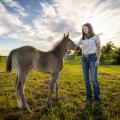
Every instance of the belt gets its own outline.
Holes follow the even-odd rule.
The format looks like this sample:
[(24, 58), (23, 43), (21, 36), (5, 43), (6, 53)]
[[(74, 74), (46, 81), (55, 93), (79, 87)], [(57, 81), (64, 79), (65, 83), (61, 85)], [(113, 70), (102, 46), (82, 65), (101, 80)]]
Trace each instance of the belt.
[(87, 58), (91, 56), (96, 54), (97, 53), (92, 53), (90, 54), (83, 54), (83, 56)]

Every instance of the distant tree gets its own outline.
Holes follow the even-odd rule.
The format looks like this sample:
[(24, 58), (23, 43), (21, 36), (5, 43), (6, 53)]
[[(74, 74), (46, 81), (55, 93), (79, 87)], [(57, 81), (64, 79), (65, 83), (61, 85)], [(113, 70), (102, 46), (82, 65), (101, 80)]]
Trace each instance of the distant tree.
[(0, 64), (2, 61), (2, 56), (0, 54)]
[(114, 60), (114, 64), (120, 65), (120, 48), (116, 48), (114, 51), (113, 56)]
[(105, 45), (102, 47), (101, 52), (102, 53), (101, 56), (101, 63), (104, 64), (113, 64), (114, 60), (113, 55), (113, 53), (116, 48), (113, 42), (111, 41), (109, 42)]
[(2, 56), (0, 54), (0, 73), (2, 70)]
[(105, 54), (111, 53), (113, 50), (114, 49), (116, 48), (113, 42), (111, 41), (109, 42), (105, 45), (102, 47), (102, 53)]

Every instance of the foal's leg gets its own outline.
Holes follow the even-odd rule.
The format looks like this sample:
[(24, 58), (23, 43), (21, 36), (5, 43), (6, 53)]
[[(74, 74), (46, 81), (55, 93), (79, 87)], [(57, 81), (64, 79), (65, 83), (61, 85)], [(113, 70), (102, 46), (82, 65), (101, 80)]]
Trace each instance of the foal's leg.
[(51, 106), (51, 102), (53, 101), (51, 101), (53, 92), (54, 90), (55, 84), (57, 79), (59, 75), (59, 73), (52, 73), (51, 78), (52, 76), (50, 83), (50, 91), (48, 99), (48, 105)]
[(22, 108), (22, 102), (19, 94), (18, 85), (19, 81), (18, 76), (17, 74), (15, 86), (16, 89), (17, 101), (19, 107)]
[(16, 85), (16, 89), (18, 97), (19, 97), (20, 107), (24, 108), (22, 109), (30, 110), (28, 104), (26, 102), (24, 95), (24, 87), (27, 75), (27, 73), (23, 72), (25, 73), (20, 73), (19, 77), (18, 75), (18, 80)]
[(59, 82), (57, 78), (56, 83), (56, 96), (57, 100), (59, 96), (58, 92), (59, 88)]

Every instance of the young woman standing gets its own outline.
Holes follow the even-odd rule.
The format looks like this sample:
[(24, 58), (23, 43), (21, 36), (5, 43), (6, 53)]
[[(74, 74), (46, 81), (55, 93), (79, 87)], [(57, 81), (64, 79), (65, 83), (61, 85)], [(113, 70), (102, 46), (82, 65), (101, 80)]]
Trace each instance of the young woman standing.
[[(99, 102), (100, 101), (101, 101), (100, 93), (100, 89), (98, 80), (97, 75), (97, 70), (99, 63), (100, 59), (101, 51), (100, 39), (99, 36), (94, 33), (92, 26), (90, 23), (87, 23), (82, 26), (82, 36), (78, 43), (78, 46), (82, 45), (82, 65), (84, 78), (86, 90), (86, 99), (83, 100), (86, 102), (91, 102), (94, 98), (94, 100)], [(92, 92), (90, 80), (90, 75), (91, 75), (92, 82), (93, 86), (94, 94), (92, 94)], [(90, 70), (90, 73), (89, 72)]]

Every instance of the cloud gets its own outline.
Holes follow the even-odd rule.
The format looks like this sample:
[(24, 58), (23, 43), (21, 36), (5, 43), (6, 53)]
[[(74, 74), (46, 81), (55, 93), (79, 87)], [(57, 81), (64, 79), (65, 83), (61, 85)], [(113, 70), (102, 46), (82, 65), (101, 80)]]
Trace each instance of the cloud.
[(28, 41), (32, 40), (31, 37), (33, 37), (34, 31), (32, 31), (32, 29), (30, 25), (24, 24), (22, 20), (21, 20), (18, 18), (20, 17), (15, 14), (10, 13), (4, 6), (1, 2), (0, 4), (0, 12), (1, 10), (0, 19), (1, 20), (0, 24), (1, 28), (0, 26), (0, 35), (1, 37), (4, 36), (7, 38), (15, 39), (20, 40), (28, 40)]
[(2, 2), (8, 7), (13, 8), (13, 10), (18, 14), (16, 15), (24, 16), (28, 16), (28, 14), (24, 8), (20, 5), (19, 4), (17, 1), (13, 0), (3, 0)]
[[(29, 41), (39, 44), (37, 43), (41, 44), (41, 48), (42, 48), (46, 49), (51, 47), (53, 43), (57, 41), (62, 38), (64, 33), (70, 32), (70, 38), (76, 42), (80, 39), (81, 35), (81, 29), (83, 24), (89, 21), (92, 25), (96, 34), (99, 34), (101, 39), (102, 45), (111, 40), (114, 42), (119, 41), (120, 36), (120, 25), (119, 21), (120, 17), (119, 10), (120, 12), (120, 0), (112, 1), (114, 0), (109, 0), (105, 1), (101, 0), (90, 0), (92, 1), (86, 0), (53, 0), (49, 3), (46, 1), (40, 2), (37, 9), (39, 14), (35, 14), (33, 19), (28, 13), (27, 13), (25, 8), (16, 1), (10, 0), (5, 0), (0, 3), (0, 13), (1, 11), (0, 18), (0, 35), (1, 37), (5, 37), (7, 39), (25, 41)], [(13, 8), (13, 12), (9, 11), (6, 7)], [(31, 4), (30, 9), (34, 9)], [(31, 23), (27, 21), (27, 20), (31, 19)]]
[(75, 41), (79, 40), (81, 31), (81, 28), (84, 23), (89, 22), (93, 25), (94, 31), (97, 33), (95, 34), (100, 34), (102, 44), (104, 44), (112, 38), (113, 42), (115, 41), (114, 38), (118, 39), (119, 39), (119, 37), (117, 38), (115, 36), (120, 33), (117, 32), (120, 31), (119, 23), (120, 15), (119, 13), (120, 9), (120, 7), (117, 5), (120, 5), (120, 0), (118, 0), (114, 2), (112, 0), (104, 1), (100, 0), (99, 2), (95, 0), (91, 0), (90, 4), (89, 1), (90, 0), (65, 0), (67, 1), (61, 0), (53, 0), (52, 4), (44, 2), (43, 4), (42, 2), (42, 8), (43, 18), (40, 17), (35, 20), (33, 20), (33, 22), (36, 27), (39, 26), (38, 31), (46, 31), (47, 34), (48, 32), (48, 36), (52, 34), (55, 35), (55, 33), (61, 33), (68, 32), (68, 31), (72, 33), (72, 36), (71, 36)]
[(50, 4), (46, 2), (41, 3), (43, 2), (40, 2), (40, 4), (42, 8), (42, 12), (43, 16), (52, 17), (56, 17), (57, 15), (56, 11), (53, 5)]

